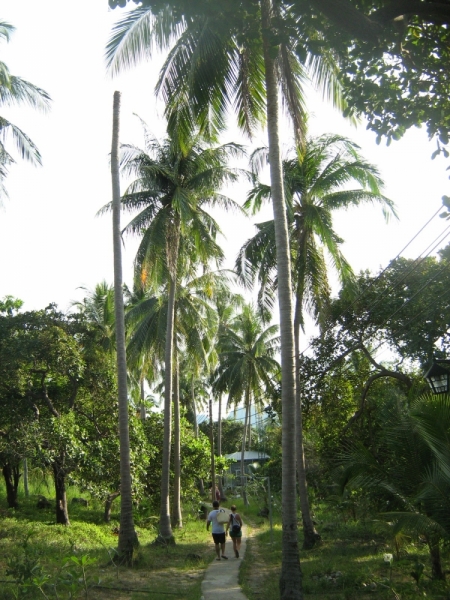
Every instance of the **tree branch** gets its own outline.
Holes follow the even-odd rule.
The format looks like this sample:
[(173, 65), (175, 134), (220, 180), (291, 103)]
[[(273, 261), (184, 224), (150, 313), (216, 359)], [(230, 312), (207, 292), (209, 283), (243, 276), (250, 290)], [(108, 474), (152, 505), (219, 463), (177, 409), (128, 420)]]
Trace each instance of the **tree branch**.
[(371, 14), (372, 20), (384, 25), (393, 20), (406, 14), (421, 17), (430, 17), (430, 21), (435, 22), (435, 18), (439, 18), (439, 23), (446, 23), (450, 22), (450, 3), (442, 2), (424, 2), (420, 0), (396, 0)]
[(377, 44), (378, 42), (378, 36), (382, 30), (381, 24), (374, 21), (359, 10), (355, 8), (349, 0), (311, 0), (311, 4), (328, 18), (330, 21), (356, 38), (368, 41)]
[(368, 16), (353, 6), (351, 0), (311, 0), (311, 4), (333, 23), (357, 39), (377, 44), (379, 35), (388, 23), (406, 14), (410, 16), (418, 16), (430, 22), (439, 24), (450, 23), (450, 2), (430, 2), (419, 0), (393, 0), (387, 5)]
[(361, 417), (365, 407), (365, 402), (372, 383), (378, 379), (386, 377), (391, 377), (396, 379), (405, 384), (408, 390), (411, 388), (412, 384), (411, 379), (403, 373), (387, 369), (375, 361), (363, 344), (359, 346), (369, 360), (378, 370), (377, 372), (372, 374), (367, 381), (360, 396), (360, 403), (359, 408), (349, 420), (342, 430), (341, 435), (342, 435), (350, 428), (353, 423)]

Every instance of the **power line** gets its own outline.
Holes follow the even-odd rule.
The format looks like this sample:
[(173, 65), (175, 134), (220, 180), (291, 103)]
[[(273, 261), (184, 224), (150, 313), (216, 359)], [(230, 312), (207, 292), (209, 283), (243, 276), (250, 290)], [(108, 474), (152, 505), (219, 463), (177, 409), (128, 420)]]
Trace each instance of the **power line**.
[[(408, 247), (430, 223), (437, 215), (441, 209), (440, 207), (434, 214), (421, 228), (398, 254), (395, 258), (391, 260), (387, 266), (381, 271), (375, 279), (371, 281), (369, 287), (359, 294), (343, 312), (340, 316), (341, 318), (365, 295), (374, 287), (377, 282), (388, 270)], [(450, 231), (446, 233), (450, 228), (450, 224), (442, 231), (420, 255), (416, 258), (411, 267), (410, 272), (414, 271), (444, 239), (450, 235)], [(303, 356), (311, 347), (313, 343), (309, 343), (307, 347), (299, 353)], [(390, 290), (395, 289), (402, 282), (399, 281), (391, 286)], [(374, 300), (374, 302), (379, 303), (382, 299)], [(373, 304), (365, 309), (373, 308)], [(424, 252), (428, 253), (423, 257)], [(430, 248), (434, 243), (434, 247)]]
[[(410, 269), (398, 277), (388, 289), (383, 291), (383, 295), (373, 300), (368, 306), (364, 307), (364, 312), (368, 312), (382, 302), (386, 293), (391, 292), (397, 288), (410, 274), (417, 270), (418, 267), (428, 256), (444, 239), (450, 235), (450, 230), (447, 234), (446, 231), (450, 229), (450, 225), (425, 249), (429, 252), (419, 260), (420, 256), (413, 263)], [(377, 329), (377, 330), (364, 339), (360, 340), (360, 343), (366, 341), (375, 335), (397, 312), (403, 308), (405, 302), (401, 307), (388, 316), (385, 320)], [(426, 288), (428, 284), (449, 266), (444, 263), (444, 267), (426, 284), (414, 295), (414, 297), (421, 291)], [(359, 295), (358, 299), (368, 292), (373, 287), (380, 277), (372, 281), (367, 289)], [(347, 349), (341, 358), (344, 357), (354, 350), (358, 348), (359, 344), (355, 344), (353, 348)], [(343, 311), (341, 317), (346, 314), (356, 302), (356, 299), (348, 308)], [(357, 317), (356, 314), (345, 328), (348, 330)], [(311, 347), (313, 342), (310, 342), (306, 349), (301, 352), (301, 356)], [(339, 358), (332, 362), (340, 360)], [(407, 304), (412, 298), (405, 303)], [(382, 272), (385, 273), (387, 269)]]
[[(375, 336), (386, 324), (391, 318), (413, 300), (427, 287), (443, 272), (446, 270), (450, 270), (450, 263), (446, 262), (442, 268), (431, 278), (414, 294), (409, 298), (384, 321), (377, 329), (346, 350), (342, 355), (333, 361), (334, 364), (338, 363), (342, 359), (350, 353), (358, 349), (362, 343), (366, 342)], [(420, 315), (429, 309), (432, 305), (436, 303), (436, 300), (450, 292), (450, 288), (446, 287), (437, 296), (432, 298), (421, 310), (412, 317), (401, 327), (393, 328), (392, 333), (401, 333), (407, 330), (408, 325), (416, 321)], [(372, 350), (375, 351), (383, 345), (389, 342), (383, 340)], [(351, 367), (350, 365), (343, 368), (343, 373), (350, 371)], [(326, 370), (329, 372), (330, 368)]]

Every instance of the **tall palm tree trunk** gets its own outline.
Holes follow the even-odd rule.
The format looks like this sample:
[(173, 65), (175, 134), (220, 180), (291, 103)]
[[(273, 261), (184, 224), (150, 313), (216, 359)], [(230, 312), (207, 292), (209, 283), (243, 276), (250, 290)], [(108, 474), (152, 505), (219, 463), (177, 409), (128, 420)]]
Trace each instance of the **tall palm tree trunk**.
[[(192, 375), (191, 384), (191, 396), (192, 406), (194, 421), (194, 433), (195, 439), (199, 439), (198, 438), (199, 429), (198, 431), (197, 411), (194, 389), (194, 375)], [(198, 478), (198, 487), (201, 497), (204, 497), (205, 493), (205, 490), (203, 478)]]
[[(222, 455), (222, 395), (223, 394), (219, 393), (218, 400), (218, 423), (217, 446), (217, 455), (220, 456)], [(218, 479), (218, 485), (221, 497), (223, 500), (225, 497), (223, 490), (223, 480), (222, 473)]]
[(249, 416), (247, 424), (247, 431), (248, 429), (247, 438), (247, 444), (249, 452), (251, 450), (252, 438), (251, 418), (251, 404), (250, 402), (249, 411)]
[(174, 439), (173, 443), (174, 451), (174, 474), (173, 497), (173, 524), (175, 527), (182, 528), (181, 495), (181, 461), (180, 450), (181, 446), (180, 439), (180, 407), (179, 386), (178, 363), (178, 357), (175, 361), (174, 378), (173, 408), (174, 416)]
[(174, 277), (172, 273), (170, 276), (167, 319), (166, 332), (165, 361), (165, 387), (164, 410), (164, 434), (162, 464), (161, 491), (160, 520), (160, 534), (159, 536), (164, 543), (173, 542), (173, 534), (171, 526), (170, 513), (170, 502), (169, 498), (170, 488), (170, 461), (172, 430), (172, 392), (173, 370), (172, 366), (173, 352), (174, 328), (175, 298), (176, 285)]
[(216, 499), (215, 492), (215, 478), (216, 480), (215, 471), (215, 466), (214, 443), (214, 435), (213, 422), (212, 405), (212, 401), (210, 398), (209, 403), (209, 407), (210, 429), (210, 446), (211, 468), (211, 500), (213, 503)]
[(280, 323), (282, 391), (282, 563), (280, 579), (280, 600), (302, 600), (302, 578), (300, 565), (297, 526), (295, 465), (295, 410), (294, 343), (291, 275), (288, 230), (284, 197), (282, 169), (279, 139), (279, 111), (277, 78), (275, 62), (272, 57), (271, 14), (271, 0), (261, 0), (262, 29), (267, 103), (267, 120), (270, 172), (277, 258), (278, 292)]
[(175, 306), (178, 258), (180, 235), (180, 216), (176, 214), (166, 234), (166, 254), (169, 277), (168, 304), (166, 330), (165, 353), (165, 382), (164, 405), (164, 431), (161, 484), (160, 527), (160, 533), (156, 541), (160, 541), (164, 543), (175, 543), (171, 526), (170, 511), (170, 460), (172, 436), (172, 396), (173, 374), (174, 340)]
[(247, 488), (246, 484), (245, 467), (245, 452), (247, 433), (249, 416), (250, 404), (250, 391), (248, 387), (246, 391), (245, 404), (245, 412), (243, 432), (242, 446), (241, 453), (241, 486), (242, 494), (245, 506), (248, 506)]
[(120, 92), (115, 91), (114, 95), (113, 112), (113, 122), (111, 160), (113, 219), (114, 280), (115, 306), (115, 317), (117, 360), (119, 419), (121, 499), (121, 507), (118, 551), (125, 563), (130, 564), (132, 560), (133, 548), (139, 544), (134, 527), (132, 500), (132, 489), (130, 459), (127, 382), (127, 372), (125, 342), (124, 309), (122, 285), (122, 267), (120, 221), (120, 186), (119, 163), (119, 136)]
[(140, 416), (141, 420), (146, 420), (145, 396), (144, 381), (144, 377), (142, 373), (141, 377), (140, 382), (140, 398), (141, 402), (140, 409)]
[(191, 385), (191, 396), (192, 408), (194, 420), (194, 433), (195, 439), (198, 439), (198, 427), (197, 414), (197, 410), (195, 398), (194, 385), (194, 377), (192, 374)]
[(303, 549), (312, 549), (320, 536), (315, 529), (312, 519), (309, 503), (307, 486), (303, 438), (302, 407), (302, 403), (300, 387), (300, 331), (301, 299), (297, 296), (294, 323), (295, 349), (296, 379), (296, 412), (295, 416), (296, 434), (296, 452), (298, 485), (300, 505), (302, 516), (304, 538)]

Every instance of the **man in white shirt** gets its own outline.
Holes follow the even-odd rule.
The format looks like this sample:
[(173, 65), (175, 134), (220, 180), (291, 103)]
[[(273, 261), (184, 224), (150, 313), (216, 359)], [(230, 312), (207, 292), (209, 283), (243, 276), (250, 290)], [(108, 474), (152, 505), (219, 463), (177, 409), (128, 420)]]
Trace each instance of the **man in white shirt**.
[(217, 522), (217, 516), (219, 512), (219, 503), (216, 499), (213, 503), (213, 510), (209, 514), (207, 520), (206, 528), (208, 532), (211, 524), (212, 524), (212, 536), (214, 541), (217, 558), (215, 559), (219, 561), (222, 559), (228, 560), (228, 557), (224, 555), (225, 549), (225, 533), (224, 524)]

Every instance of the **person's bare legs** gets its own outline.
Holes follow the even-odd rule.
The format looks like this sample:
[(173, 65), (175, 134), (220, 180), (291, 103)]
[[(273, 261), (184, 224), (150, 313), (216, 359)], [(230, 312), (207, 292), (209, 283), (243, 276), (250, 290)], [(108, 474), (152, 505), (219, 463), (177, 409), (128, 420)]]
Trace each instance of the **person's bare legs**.
[(225, 542), (219, 545), (221, 546), (222, 557), (226, 559), (227, 557), (225, 555)]
[(221, 560), (220, 553), (220, 549), (221, 545), (219, 544), (215, 544), (215, 549), (217, 557), (217, 560)]

